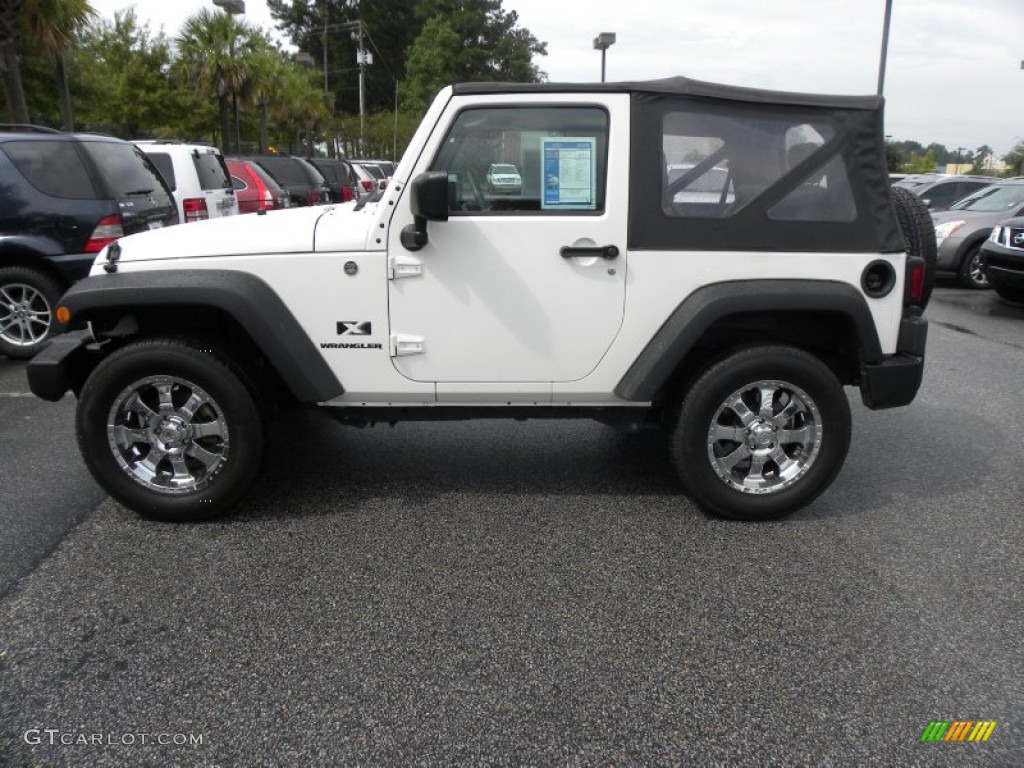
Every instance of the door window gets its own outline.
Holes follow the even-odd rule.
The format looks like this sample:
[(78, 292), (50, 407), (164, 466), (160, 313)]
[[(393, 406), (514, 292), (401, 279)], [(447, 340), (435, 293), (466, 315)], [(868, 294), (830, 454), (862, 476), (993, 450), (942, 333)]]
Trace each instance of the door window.
[(449, 172), (449, 205), (452, 215), (486, 215), (530, 212), (546, 214), (600, 212), (604, 210), (607, 159), (608, 115), (603, 109), (591, 107), (512, 107), (467, 109), (458, 116), (430, 170)]

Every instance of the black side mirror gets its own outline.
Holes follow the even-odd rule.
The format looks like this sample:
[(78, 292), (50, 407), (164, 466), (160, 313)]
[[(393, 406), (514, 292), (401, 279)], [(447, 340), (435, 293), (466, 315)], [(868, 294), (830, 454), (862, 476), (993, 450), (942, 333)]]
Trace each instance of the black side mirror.
[(402, 231), (400, 239), (403, 246), (408, 250), (413, 251), (421, 249), (428, 241), (426, 224), (428, 220), (439, 221), (447, 221), (449, 212), (448, 191), (448, 174), (445, 170), (420, 174), (411, 182), (409, 190), (411, 211), (414, 217), (414, 223), (405, 227)]

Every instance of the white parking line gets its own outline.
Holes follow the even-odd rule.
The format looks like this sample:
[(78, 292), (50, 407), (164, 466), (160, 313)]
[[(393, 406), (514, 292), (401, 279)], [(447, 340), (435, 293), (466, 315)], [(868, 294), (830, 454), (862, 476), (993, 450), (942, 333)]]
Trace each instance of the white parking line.
[(30, 397), (34, 397), (33, 393), (29, 392), (0, 392), (0, 398), (9, 398)]

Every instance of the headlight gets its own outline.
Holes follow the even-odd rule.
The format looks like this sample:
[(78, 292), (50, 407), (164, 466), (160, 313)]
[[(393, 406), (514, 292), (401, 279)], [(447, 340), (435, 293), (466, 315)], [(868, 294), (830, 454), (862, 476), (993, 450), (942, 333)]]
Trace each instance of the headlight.
[(989, 238), (990, 242), (998, 243), (1001, 241), (1003, 234), (1003, 227), (997, 226), (993, 228)]
[(953, 221), (945, 222), (936, 226), (935, 231), (936, 239), (941, 240), (949, 237), (966, 224), (964, 220)]

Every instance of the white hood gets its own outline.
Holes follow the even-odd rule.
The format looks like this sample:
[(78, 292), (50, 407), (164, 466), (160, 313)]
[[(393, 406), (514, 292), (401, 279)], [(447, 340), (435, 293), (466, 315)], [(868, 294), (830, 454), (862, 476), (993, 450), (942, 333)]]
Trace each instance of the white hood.
[[(149, 231), (121, 238), (118, 242), (121, 248), (120, 261), (143, 261), (220, 256), (297, 253), (308, 253), (314, 250), (357, 251), (365, 250), (368, 231), (372, 221), (366, 210), (355, 212), (353, 203), (328, 206), (314, 206), (272, 211), (264, 215), (254, 214), (236, 215)], [(105, 250), (97, 257), (96, 264), (102, 263), (106, 258)]]

